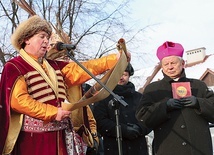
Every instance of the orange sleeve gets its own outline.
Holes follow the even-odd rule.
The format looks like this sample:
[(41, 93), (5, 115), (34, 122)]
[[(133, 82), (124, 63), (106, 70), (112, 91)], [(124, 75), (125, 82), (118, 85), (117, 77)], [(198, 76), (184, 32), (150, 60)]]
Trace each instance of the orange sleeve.
[(55, 119), (58, 110), (57, 107), (53, 106), (49, 104), (42, 103), (32, 98), (28, 93), (27, 89), (27, 85), (24, 79), (24, 77), (22, 77), (18, 79), (14, 85), (14, 88), (12, 92), (11, 103), (11, 109), (19, 113), (25, 114), (32, 117), (43, 120), (44, 121), (50, 121)]
[[(97, 59), (90, 60), (85, 62), (81, 62), (82, 65), (87, 68), (87, 70), (96, 76), (97, 75), (101, 74), (115, 66), (117, 62), (118, 58), (116, 54), (113, 54)], [(62, 69), (62, 73), (64, 74), (66, 84), (70, 87), (72, 85), (78, 85), (83, 83), (92, 78), (91, 77), (87, 72), (86, 72), (77, 64), (73, 62), (67, 65)]]

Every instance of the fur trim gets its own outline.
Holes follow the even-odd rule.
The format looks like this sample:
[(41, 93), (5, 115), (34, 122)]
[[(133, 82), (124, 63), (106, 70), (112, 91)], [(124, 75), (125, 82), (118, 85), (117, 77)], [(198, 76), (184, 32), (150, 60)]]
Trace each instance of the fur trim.
[(34, 35), (40, 31), (44, 31), (48, 33), (49, 35), (50, 36), (52, 32), (52, 28), (49, 23), (45, 20), (41, 18), (37, 15), (33, 15), (35, 16), (32, 16), (28, 19), (21, 23), (19, 25), (16, 29), (14, 33), (12, 34), (11, 38), (11, 42), (15, 49), (19, 51), (23, 46), (26, 39), (30, 38)]

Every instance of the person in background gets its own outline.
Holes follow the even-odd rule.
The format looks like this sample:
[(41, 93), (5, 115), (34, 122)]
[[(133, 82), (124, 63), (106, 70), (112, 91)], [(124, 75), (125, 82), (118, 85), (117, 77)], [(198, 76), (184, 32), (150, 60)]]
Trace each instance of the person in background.
[[(152, 128), (154, 132), (153, 147), (153, 154), (158, 155), (213, 155), (211, 136), (209, 128), (209, 122), (214, 123), (214, 93), (207, 87), (205, 83), (199, 80), (186, 77), (184, 67), (185, 63), (182, 58), (184, 50), (183, 46), (181, 44), (167, 41), (157, 48), (157, 56), (160, 61), (164, 78), (162, 80), (151, 83), (145, 89), (139, 107), (137, 108), (136, 115), (137, 119), (143, 123), (147, 128)], [(183, 84), (182, 87), (178, 88), (174, 96), (172, 90), (172, 84)], [(190, 88), (184, 84), (190, 83)], [(189, 95), (185, 96), (189, 90)]]
[[(91, 78), (86, 72), (80, 72), (82, 69), (74, 62), (66, 62), (49, 60), (44, 57), (47, 51), (49, 44), (49, 39), (52, 32), (52, 29), (49, 23), (45, 20), (36, 15), (35, 15), (20, 24), (12, 35), (11, 40), (12, 44), (19, 53), (20, 55), (8, 61), (3, 68), (0, 85), (0, 122), (1, 126), (0, 131), (0, 154), (41, 155), (68, 155), (68, 149), (65, 140), (65, 129), (71, 126), (69, 119), (71, 112), (62, 109), (61, 105), (66, 99), (66, 88), (75, 85), (80, 85)], [(113, 54), (99, 59), (91, 60), (82, 63), (85, 67), (91, 71), (93, 75), (98, 75), (111, 68), (116, 64), (120, 55)]]
[[(148, 155), (148, 150), (145, 135), (149, 133), (149, 129), (145, 128), (135, 117), (135, 112), (141, 98), (142, 94), (136, 91), (135, 92), (135, 87), (133, 83), (129, 81), (130, 76), (134, 75), (134, 70), (131, 64), (129, 63), (126, 69), (120, 79), (117, 85), (113, 91), (116, 94), (122, 97), (122, 98), (128, 105), (127, 107), (120, 105), (119, 108), (119, 122), (121, 127), (122, 139), (122, 149), (123, 155)], [(114, 108), (109, 103), (114, 97), (111, 95), (105, 99), (98, 102), (94, 104), (94, 108), (93, 113), (95, 118), (97, 122), (98, 132), (103, 136), (104, 152), (105, 155), (118, 155), (118, 141), (117, 143), (115, 112)]]
[[(95, 129), (96, 133), (96, 142), (98, 137), (98, 149), (96, 146), (96, 149), (94, 148), (88, 148), (88, 153), (89, 151), (92, 152), (92, 151), (90, 151), (95, 149), (96, 151), (97, 152), (93, 151), (94, 153), (93, 155), (104, 155), (103, 139), (103, 137), (99, 134), (101, 133), (97, 132), (97, 123), (96, 126), (96, 131)], [(84, 93), (88, 91), (91, 87), (91, 85), (87, 83), (83, 83), (85, 84), (82, 84), (82, 86)], [(92, 114), (93, 114), (95, 104), (93, 103), (88, 106), (90, 107)], [(93, 119), (95, 119), (94, 116), (95, 115), (93, 115)], [(96, 123), (96, 119), (95, 121), (94, 125)], [(91, 120), (90, 122), (92, 122)]]
[[(77, 115), (79, 117), (81, 114), (83, 118), (82, 120), (79, 124), (80, 124), (80, 123), (85, 124), (86, 128), (87, 127), (89, 132), (90, 132), (93, 139), (93, 146), (88, 146), (87, 149), (86, 155), (96, 155), (98, 151), (99, 143), (99, 137), (98, 137), (96, 121), (93, 114), (91, 107), (91, 105), (92, 104), (88, 105), (80, 109), (78, 113), (81, 113)], [(92, 86), (86, 83), (84, 83), (81, 85), (82, 91), (82, 95), (84, 95), (91, 87)]]
[[(79, 139), (81, 139), (87, 147), (86, 155), (96, 155), (97, 149), (99, 144), (99, 140), (97, 134), (96, 122), (92, 112), (88, 104), (87, 106), (81, 107), (74, 110), (73, 109), (70, 118), (72, 123), (73, 131), (74, 131), (80, 136)], [(74, 57), (75, 55), (73, 50), (70, 50), (68, 55), (66, 50), (62, 50), (59, 52), (56, 47), (62, 43), (72, 44), (70, 40), (70, 38), (66, 33), (61, 30), (59, 31), (58, 29), (57, 33), (52, 32), (49, 42), (50, 47), (48, 49), (45, 55), (46, 59), (62, 61), (69, 62), (71, 62), (70, 56)], [(79, 85), (75, 85), (66, 89), (66, 91), (68, 102), (73, 103), (71, 104), (76, 103), (81, 100), (81, 99), (85, 93), (90, 87), (88, 87), (89, 85), (85, 83)]]

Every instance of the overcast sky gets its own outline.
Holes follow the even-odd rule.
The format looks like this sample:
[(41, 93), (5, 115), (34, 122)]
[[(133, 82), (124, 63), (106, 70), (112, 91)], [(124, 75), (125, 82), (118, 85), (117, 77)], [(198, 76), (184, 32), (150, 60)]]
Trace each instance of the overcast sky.
[(139, 39), (143, 41), (142, 45), (140, 50), (144, 52), (155, 55), (156, 54), (156, 50), (163, 42), (167, 41), (180, 42), (184, 47), (185, 51), (197, 48), (204, 47), (206, 48), (207, 53), (211, 54), (214, 53), (214, 0), (132, 0), (130, 8), (132, 13), (131, 15), (133, 19), (137, 21), (136, 28), (142, 28), (148, 25), (155, 25), (148, 29), (147, 29), (144, 35), (139, 36)]

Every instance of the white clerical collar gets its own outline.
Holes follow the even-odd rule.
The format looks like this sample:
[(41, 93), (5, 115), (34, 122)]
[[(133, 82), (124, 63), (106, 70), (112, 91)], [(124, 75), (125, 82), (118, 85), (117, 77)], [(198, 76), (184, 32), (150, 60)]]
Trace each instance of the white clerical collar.
[(178, 79), (180, 78), (176, 78), (172, 80), (177, 81), (180, 80)]

